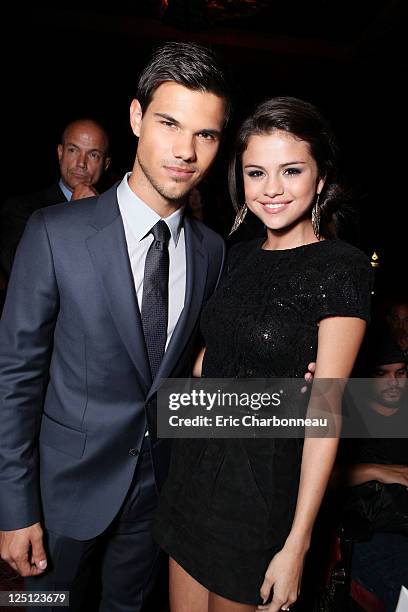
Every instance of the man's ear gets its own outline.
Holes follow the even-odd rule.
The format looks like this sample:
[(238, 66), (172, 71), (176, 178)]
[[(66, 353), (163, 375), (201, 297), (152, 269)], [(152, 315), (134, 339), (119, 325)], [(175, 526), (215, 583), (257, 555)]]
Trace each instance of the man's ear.
[(104, 171), (108, 171), (107, 170), (109, 167), (111, 163), (111, 157), (106, 157), (104, 161)]
[(57, 149), (58, 160), (61, 161), (63, 154), (63, 146), (62, 144), (58, 144)]
[(130, 108), (130, 123), (132, 130), (136, 137), (139, 137), (142, 123), (142, 118), (143, 114), (141, 106), (137, 99), (133, 99)]

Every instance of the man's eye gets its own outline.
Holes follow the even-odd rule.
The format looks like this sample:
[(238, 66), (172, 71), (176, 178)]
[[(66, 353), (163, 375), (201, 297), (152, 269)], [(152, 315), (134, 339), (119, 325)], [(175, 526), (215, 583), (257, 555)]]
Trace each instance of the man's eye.
[(168, 127), (172, 127), (176, 125), (170, 121), (163, 120), (161, 123), (166, 126)]
[(92, 158), (96, 160), (100, 160), (101, 159), (101, 155), (100, 154), (96, 152), (92, 152), (91, 155)]
[(214, 140), (215, 138), (216, 137), (212, 134), (207, 132), (200, 132), (200, 137), (206, 140)]

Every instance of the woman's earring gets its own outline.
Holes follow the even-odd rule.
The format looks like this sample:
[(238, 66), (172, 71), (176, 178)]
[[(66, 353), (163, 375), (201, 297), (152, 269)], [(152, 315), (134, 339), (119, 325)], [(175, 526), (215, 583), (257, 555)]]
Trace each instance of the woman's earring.
[(318, 193), (317, 196), (315, 203), (312, 210), (312, 225), (314, 233), (317, 239), (321, 238), (320, 237), (320, 210), (319, 203), (320, 193)]
[(230, 232), (229, 236), (236, 231), (241, 224), (244, 220), (246, 216), (248, 210), (246, 202), (245, 202), (243, 206), (238, 212)]

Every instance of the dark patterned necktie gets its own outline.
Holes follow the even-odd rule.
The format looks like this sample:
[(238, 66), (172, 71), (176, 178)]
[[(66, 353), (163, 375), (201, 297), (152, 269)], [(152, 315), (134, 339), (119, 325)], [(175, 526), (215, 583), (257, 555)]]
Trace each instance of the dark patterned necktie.
[(169, 229), (165, 221), (161, 220), (151, 229), (154, 239), (148, 250), (145, 262), (141, 316), (144, 335), (151, 369), (152, 379), (154, 379), (163, 358), (167, 337), (168, 315), (168, 294), (169, 262), (168, 243), (170, 236)]

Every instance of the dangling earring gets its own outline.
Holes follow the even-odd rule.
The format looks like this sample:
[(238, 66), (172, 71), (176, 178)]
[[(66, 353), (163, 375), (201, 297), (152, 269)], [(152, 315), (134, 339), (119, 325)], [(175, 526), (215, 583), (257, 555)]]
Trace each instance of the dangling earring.
[(320, 192), (319, 194), (318, 192), (317, 197), (315, 203), (312, 209), (312, 225), (314, 233), (317, 239), (321, 238), (320, 237), (320, 221), (321, 213), (319, 205)]
[(240, 225), (241, 225), (245, 218), (248, 210), (246, 202), (244, 204), (237, 213), (237, 214), (230, 232), (229, 236), (237, 230)]

